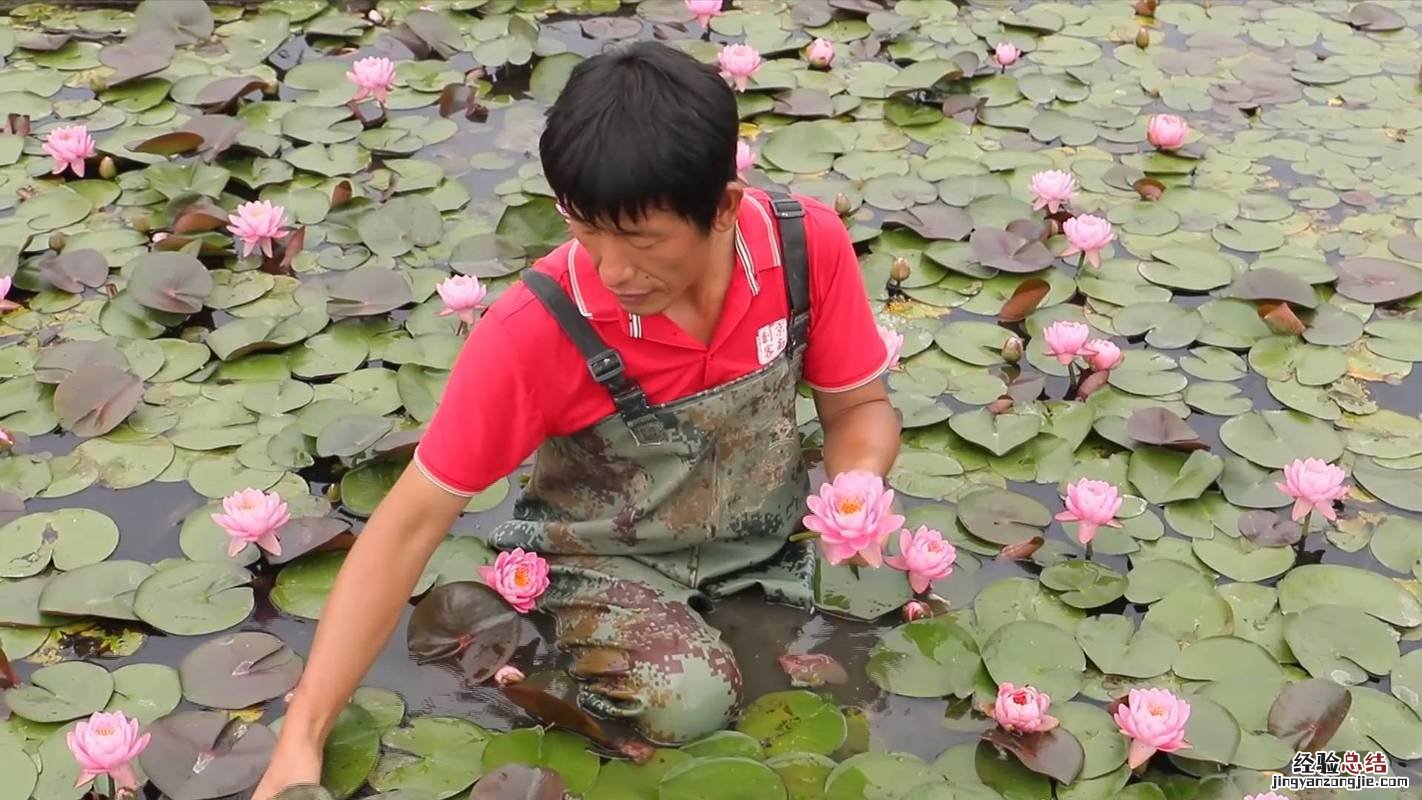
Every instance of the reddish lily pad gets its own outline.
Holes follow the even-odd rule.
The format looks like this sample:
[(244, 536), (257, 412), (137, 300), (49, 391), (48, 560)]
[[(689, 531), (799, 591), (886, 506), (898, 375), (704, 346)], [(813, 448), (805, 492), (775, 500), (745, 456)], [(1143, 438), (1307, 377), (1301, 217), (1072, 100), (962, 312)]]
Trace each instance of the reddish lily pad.
[(522, 619), (494, 590), (480, 583), (469, 581), (456, 581), (433, 589), (417, 606), (410, 619), (407, 635), (407, 646), (412, 657), (421, 663), (459, 656), (463, 667), (471, 682), (480, 682), (490, 677), (510, 659), (521, 638)]
[(270, 760), (276, 738), (266, 726), (212, 711), (183, 711), (164, 717), (149, 726), (150, 743), (140, 756), (140, 765), (149, 778), (171, 800), (210, 800), (247, 791), (255, 786)]
[(282, 696), (295, 687), (302, 673), (302, 659), (274, 635), (252, 631), (216, 638), (201, 645), (184, 658), (179, 668), (184, 695), (189, 701), (212, 708), (240, 709)]

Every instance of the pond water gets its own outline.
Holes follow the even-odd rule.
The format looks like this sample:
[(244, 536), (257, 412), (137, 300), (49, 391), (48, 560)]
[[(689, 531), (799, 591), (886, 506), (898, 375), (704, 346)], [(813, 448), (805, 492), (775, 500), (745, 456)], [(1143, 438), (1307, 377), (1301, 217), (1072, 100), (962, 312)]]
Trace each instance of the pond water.
[[(536, 161), (541, 116), (576, 62), (618, 42), (654, 38), (713, 63), (724, 43), (751, 43), (765, 60), (740, 99), (751, 185), (797, 191), (842, 207), (878, 319), (906, 337), (890, 389), (904, 420), (904, 454), (889, 480), (910, 523), (938, 528), (958, 547), (955, 573), (933, 585), (947, 612), (906, 626), (897, 609), (912, 595), (901, 575), (822, 567), (821, 610), (810, 614), (745, 592), (708, 612), (739, 655), (752, 709), (739, 728), (639, 768), (559, 739), (507, 733), (540, 721), (454, 664), (412, 662), (401, 623), (364, 683), (400, 695), (404, 718), (377, 692), (357, 700), (325, 783), (336, 797), (407, 791), (410, 797), (505, 796), (479, 775), (507, 763), (539, 763), (583, 798), (1219, 799), (1266, 791), (1301, 743), (1288, 737), (1288, 720), (1337, 732), (1305, 749), (1383, 753), (1412, 789), (1315, 790), (1307, 797), (1422, 798), (1422, 393), (1412, 368), (1422, 355), (1422, 152), (1408, 133), (1422, 126), (1418, 79), (1422, 5), (1411, 2), (959, 2), (944, 0), (729, 0), (706, 32), (679, 0), (291, 0), (212, 7), (192, 0), (139, 3), (0, 5), (0, 277), (13, 276), (18, 309), (0, 315), (0, 427), (18, 440), (0, 461), (0, 637), (23, 682), (0, 702), (0, 765), (19, 777), (0, 787), (0, 800), (77, 800), (62, 734), (94, 709), (123, 708), (160, 732), (142, 765), (149, 797), (195, 800), (248, 793), (266, 756), (255, 724), (247, 757), (212, 742), (226, 716), (270, 726), (283, 715), (283, 649), (259, 664), (278, 677), (240, 706), (212, 701), (242, 685), (132, 665), (172, 666), (236, 632), (265, 632), (304, 656), (343, 551), (402, 467), (463, 339), (433, 288), (453, 271), (480, 276), (494, 297), (567, 234)], [(233, 559), (209, 514), (224, 495), (249, 486), (278, 493), (325, 534), (279, 564), (248, 548)], [(1130, 771), (1124, 740), (1103, 709), (1129, 688), (1167, 687), (1192, 702), (1187, 748)], [(1063, 733), (1006, 756), (982, 739), (995, 725), (978, 710), (1004, 681), (1050, 688)], [(1114, 226), (1099, 270), (1059, 257), (1068, 239), (1031, 206), (1030, 178), (1047, 168), (1069, 171), (1078, 185), (1068, 213), (1101, 215)], [(1295, 555), (1281, 467), (1305, 456), (1340, 464), (1352, 484), (1335, 524), (1319, 518)], [(508, 516), (527, 465), (474, 500), (420, 588), (473, 578), (481, 534)], [(1078, 320), (1127, 352), (1086, 400), (1042, 345), (1045, 327)], [(304, 239), (268, 260), (236, 257), (224, 215), (259, 197), (283, 205)], [(1105, 479), (1125, 493), (1120, 529), (1102, 529), (1089, 558), (1057, 514), (1066, 484)], [(97, 141), (83, 177), (52, 174), (42, 143), (56, 127), (79, 122)], [(385, 55), (398, 65), (386, 119), (372, 101), (351, 107), (350, 62)], [(831, 655), (849, 678), (794, 693), (779, 658), (788, 652)], [(563, 667), (546, 621), (534, 614), (510, 662), (529, 674)], [(1192, 130), (1182, 148), (1161, 151), (1146, 140), (1152, 114), (1177, 114)], [(809, 70), (802, 51), (817, 36), (835, 44), (831, 69)], [(807, 396), (801, 418), (812, 462), (819, 434)], [(988, 57), (1003, 42), (1024, 54), (1004, 68)], [(1027, 340), (1020, 363), (1001, 353), (1012, 334)]]

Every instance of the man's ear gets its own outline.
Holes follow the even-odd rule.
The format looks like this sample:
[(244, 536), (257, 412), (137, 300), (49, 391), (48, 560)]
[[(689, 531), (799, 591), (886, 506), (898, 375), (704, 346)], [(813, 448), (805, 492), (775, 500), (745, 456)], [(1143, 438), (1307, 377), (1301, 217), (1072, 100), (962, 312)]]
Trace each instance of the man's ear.
[(726, 232), (734, 229), (738, 216), (740, 206), (744, 198), (744, 185), (738, 181), (730, 181), (726, 185), (717, 208), (717, 212), (713, 225), (713, 229), (719, 232)]

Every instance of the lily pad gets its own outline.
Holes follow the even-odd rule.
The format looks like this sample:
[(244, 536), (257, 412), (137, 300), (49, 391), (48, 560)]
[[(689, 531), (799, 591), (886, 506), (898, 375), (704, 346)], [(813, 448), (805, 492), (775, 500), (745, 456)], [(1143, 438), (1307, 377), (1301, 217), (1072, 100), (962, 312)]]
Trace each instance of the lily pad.
[(1058, 702), (1063, 702), (1075, 696), (1081, 689), (1081, 674), (1085, 669), (1085, 657), (1073, 636), (1055, 625), (1037, 621), (1025, 620), (1006, 624), (994, 631), (982, 646), (983, 663), (995, 683), (1010, 682), (1016, 685), (1030, 685), (1050, 695)]
[(870, 652), (866, 670), (869, 679), (881, 688), (892, 693), (912, 697), (968, 696), (972, 693), (982, 662), (976, 643), (966, 631), (945, 619), (935, 618), (911, 622), (886, 633)]
[(223, 712), (205, 711), (183, 711), (165, 717), (149, 725), (150, 743), (140, 756), (140, 764), (151, 781), (168, 796), (176, 800), (208, 800), (245, 791), (255, 787), (267, 765), (275, 745), (275, 737), (265, 725), (231, 718)]
[(26, 684), (6, 689), (3, 695), (4, 702), (14, 714), (34, 722), (49, 723), (65, 722), (83, 717), (104, 709), (114, 691), (114, 678), (101, 666), (84, 662), (75, 661), (57, 664), (39, 669), (31, 676)]
[(302, 660), (277, 637), (263, 632), (244, 632), (210, 640), (187, 654), (179, 668), (185, 697), (192, 702), (213, 708), (240, 709), (283, 695), (294, 688), (301, 675)]
[(761, 696), (747, 706), (737, 723), (736, 729), (759, 740), (765, 755), (769, 757), (791, 752), (806, 752), (828, 755), (838, 750), (848, 734), (844, 714), (834, 704), (817, 694), (802, 690), (790, 690)]
[(178, 562), (152, 575), (139, 585), (134, 597), (134, 610), (139, 618), (158, 629), (174, 635), (202, 635), (224, 630), (242, 621), (253, 610), (254, 600), (252, 591), (248, 586), (252, 577), (248, 571), (234, 565), (211, 562)]

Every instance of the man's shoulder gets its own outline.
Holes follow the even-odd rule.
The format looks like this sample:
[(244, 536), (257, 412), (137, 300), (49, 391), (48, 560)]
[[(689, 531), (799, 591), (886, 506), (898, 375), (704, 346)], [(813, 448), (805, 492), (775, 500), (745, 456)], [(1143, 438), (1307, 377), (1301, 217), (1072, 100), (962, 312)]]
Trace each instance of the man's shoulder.
[(536, 271), (553, 278), (565, 292), (569, 292), (569, 260), (574, 243), (570, 240), (528, 266), (499, 296), (488, 308), (486, 315), (499, 319), (502, 324), (511, 325), (539, 324), (552, 321), (551, 316), (521, 277), (529, 271)]

